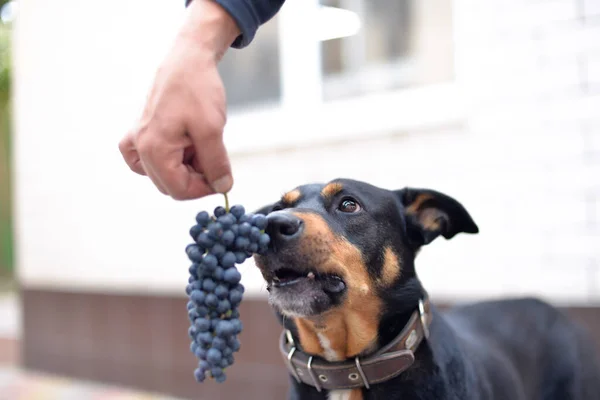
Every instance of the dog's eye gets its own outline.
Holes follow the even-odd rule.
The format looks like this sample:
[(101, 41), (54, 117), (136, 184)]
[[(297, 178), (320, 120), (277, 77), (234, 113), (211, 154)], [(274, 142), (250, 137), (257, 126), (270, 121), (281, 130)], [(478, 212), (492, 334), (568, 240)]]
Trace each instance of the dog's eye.
[(356, 212), (360, 210), (360, 205), (354, 199), (350, 199), (348, 198), (343, 200), (342, 201), (338, 208), (341, 211), (347, 213), (352, 213)]

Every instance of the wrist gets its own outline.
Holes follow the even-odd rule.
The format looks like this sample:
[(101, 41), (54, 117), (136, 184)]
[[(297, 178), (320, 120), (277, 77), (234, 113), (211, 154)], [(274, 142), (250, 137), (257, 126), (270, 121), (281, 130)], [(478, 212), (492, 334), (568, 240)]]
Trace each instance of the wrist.
[(218, 61), (224, 54), (235, 40), (241, 33), (237, 23), (227, 11), (213, 0), (193, 0), (188, 7), (188, 14), (179, 35), (187, 40), (193, 42), (193, 45), (206, 51)]

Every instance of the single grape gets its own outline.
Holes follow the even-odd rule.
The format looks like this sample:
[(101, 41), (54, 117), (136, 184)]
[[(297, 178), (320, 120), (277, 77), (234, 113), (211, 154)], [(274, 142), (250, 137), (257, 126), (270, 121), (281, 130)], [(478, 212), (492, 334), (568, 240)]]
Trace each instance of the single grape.
[(264, 246), (264, 247), (268, 246), (270, 242), (270, 238), (268, 234), (264, 233), (260, 235), (260, 237), (258, 242), (260, 246)]
[(223, 277), (224, 281), (230, 284), (235, 284), (239, 283), (241, 279), (241, 275), (238, 270), (234, 268), (230, 268), (225, 271)]
[(222, 359), (222, 355), (219, 349), (212, 348), (208, 350), (207, 355), (207, 361), (214, 363), (218, 363)]
[(216, 295), (212, 293), (211, 293), (207, 295), (204, 304), (205, 302), (205, 305), (211, 308), (217, 307), (217, 306), (219, 303), (219, 301)]
[(229, 300), (232, 306), (234, 306), (234, 307), (240, 304), (243, 298), (243, 294), (239, 291), (234, 289), (229, 292)]
[(225, 299), (220, 301), (219, 302), (217, 306), (217, 311), (222, 314), (224, 314), (231, 309), (231, 304), (229, 300)]
[(233, 330), (234, 334), (238, 334), (242, 332), (243, 328), (243, 325), (241, 321), (237, 318), (235, 318), (230, 321), (233, 327)]
[(224, 374), (222, 369), (220, 368), (215, 367), (211, 369), (211, 375), (216, 378), (216, 377), (221, 376)]
[(222, 256), (221, 263), (222, 267), (226, 269), (229, 268), (234, 267), (234, 266), (236, 262), (236, 257), (234, 253), (230, 251), (228, 251)]
[(203, 349), (205, 348), (198, 347), (194, 353), (195, 356), (199, 359), (205, 359), (207, 354), (207, 350)]
[(200, 369), (201, 368), (196, 368), (194, 372), (194, 376), (196, 381), (200, 383), (201, 383), (205, 381), (205, 374), (204, 370)]
[(241, 205), (235, 205), (230, 208), (230, 213), (237, 219), (238, 219), (245, 214), (245, 208)]
[(219, 376), (218, 376), (214, 378), (215, 382), (220, 383), (224, 383), (226, 380), (226, 375), (224, 374)]
[(191, 300), (196, 304), (198, 305), (202, 305), (204, 302), (206, 297), (205, 293), (199, 290), (194, 290), (190, 296)]
[(261, 214), (256, 214), (252, 216), (251, 220), (252, 224), (260, 230), (264, 230), (266, 227), (268, 222), (266, 216)]
[(244, 222), (250, 223), (251, 221), (251, 216), (249, 214), (245, 214), (238, 218), (238, 223), (241, 224), (246, 223)]
[(212, 254), (206, 254), (203, 258), (202, 262), (202, 266), (208, 271), (214, 271), (214, 270), (218, 265), (218, 259)]
[(224, 246), (229, 247), (234, 244), (236, 236), (234, 232), (231, 230), (226, 230), (223, 234), (221, 238), (221, 242), (222, 242)]
[(223, 357), (219, 364), (220, 364), (220, 367), (224, 369), (225, 368), (226, 368), (231, 365), (228, 360), (224, 357)]
[(208, 223), (210, 221), (210, 217), (207, 211), (200, 211), (196, 216), (196, 220), (199, 226), (200, 225), (201, 227), (205, 227)]
[(215, 243), (213, 239), (210, 238), (207, 232), (203, 232), (198, 235), (197, 240), (198, 245), (202, 247), (207, 249), (212, 247)]
[(213, 337), (211, 333), (209, 332), (201, 332), (196, 335), (196, 340), (200, 343), (211, 344), (212, 342)]
[(229, 230), (234, 233), (235, 236), (237, 237), (239, 233), (239, 226), (238, 224), (234, 224)]
[(236, 239), (235, 244), (235, 248), (238, 250), (242, 251), (246, 251), (247, 250), (249, 245), (250, 245), (250, 242), (248, 238), (240, 236), (239, 235)]
[(236, 251), (235, 253), (236, 261), (237, 264), (242, 264), (247, 258), (246, 254), (245, 253), (240, 251)]
[(195, 310), (197, 313), (199, 317), (206, 317), (208, 314), (208, 310), (206, 307), (202, 306), (197, 306)]
[(233, 365), (235, 360), (233, 353), (232, 355), (226, 357), (227, 360), (230, 365)]
[(188, 301), (187, 304), (187, 309), (190, 310), (195, 308), (195, 304), (191, 301)]
[(228, 356), (233, 354), (233, 352), (230, 347), (227, 346), (226, 348), (222, 350), (222, 353), (223, 357), (228, 357)]
[(220, 320), (215, 329), (215, 331), (216, 335), (224, 338), (229, 336), (232, 335), (234, 328), (230, 321), (224, 320)]
[(216, 222), (209, 225), (208, 230), (208, 237), (214, 240), (218, 240), (221, 236), (223, 232), (223, 228), (221, 224), (218, 222)]
[(258, 251), (259, 247), (260, 246), (256, 243), (251, 243), (248, 247), (248, 252), (252, 253), (256, 253)]
[(240, 343), (238, 339), (234, 337), (232, 337), (232, 340), (227, 342), (230, 348), (231, 348), (233, 352), (237, 352), (240, 348)]
[(186, 248), (186, 252), (190, 260), (195, 261), (193, 262), (198, 262), (202, 261), (202, 254), (200, 250), (196, 244), (189, 244)]
[(207, 278), (202, 281), (202, 289), (207, 292), (213, 292), (215, 289), (217, 285), (214, 280), (210, 278)]
[(194, 241), (196, 241), (199, 234), (202, 232), (203, 228), (203, 227), (199, 225), (195, 225), (190, 228), (189, 234)]
[(261, 235), (261, 233), (260, 229), (254, 226), (251, 229), (249, 237), (252, 243), (253, 242), (258, 242), (259, 239)]
[(217, 206), (214, 210), (213, 215), (218, 218), (226, 214), (227, 212), (224, 207), (220, 206)]
[(220, 300), (226, 299), (229, 296), (231, 296), (227, 287), (221, 283), (217, 285), (214, 292)]
[(218, 243), (214, 245), (210, 251), (211, 254), (218, 258), (221, 258), (225, 254), (227, 249), (222, 244)]
[(212, 347), (222, 351), (223, 350), (227, 347), (227, 343), (225, 339), (222, 338), (217, 336), (218, 337), (214, 337), (212, 341)]
[(223, 216), (222, 216), (219, 221), (223, 227), (223, 229), (228, 229), (236, 223), (236, 218), (231, 214), (227, 214)]
[(198, 318), (197, 320), (196, 318), (195, 325), (196, 327), (198, 332), (205, 332), (209, 331), (210, 327), (210, 321), (205, 318)]
[(249, 236), (251, 231), (252, 227), (248, 222), (245, 222), (239, 225), (239, 235), (245, 237)]
[(200, 316), (196, 308), (195, 308), (188, 311), (188, 317), (190, 320), (190, 322), (192, 322), (197, 318), (201, 317)]

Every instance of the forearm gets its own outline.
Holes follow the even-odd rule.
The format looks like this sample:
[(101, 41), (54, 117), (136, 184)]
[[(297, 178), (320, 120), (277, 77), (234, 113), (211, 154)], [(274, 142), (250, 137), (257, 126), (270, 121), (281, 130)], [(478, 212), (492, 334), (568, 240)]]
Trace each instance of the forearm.
[[(235, 22), (239, 30), (239, 34), (230, 44), (231, 47), (238, 48), (243, 48), (250, 44), (254, 38), (260, 26), (268, 21), (276, 15), (285, 1), (286, 0), (214, 0), (214, 2), (220, 5), (232, 18)], [(186, 6), (188, 6), (194, 1), (207, 1), (205, 0), (186, 0)]]

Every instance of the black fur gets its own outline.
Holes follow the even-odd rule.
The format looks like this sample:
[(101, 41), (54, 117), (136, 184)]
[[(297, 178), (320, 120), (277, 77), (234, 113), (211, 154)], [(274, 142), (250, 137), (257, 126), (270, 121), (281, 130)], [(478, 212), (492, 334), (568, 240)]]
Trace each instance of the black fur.
[[(600, 400), (600, 367), (593, 344), (585, 331), (551, 305), (532, 298), (489, 301), (456, 307), (443, 313), (434, 306), (430, 337), (416, 351), (414, 365), (398, 377), (362, 391), (364, 400)], [(418, 279), (414, 265), (415, 255), (423, 245), (428, 244), (440, 235), (449, 240), (459, 233), (478, 233), (478, 227), (462, 205), (450, 197), (432, 190), (407, 188), (395, 191), (386, 190), (361, 182), (339, 178), (344, 190), (329, 199), (319, 196), (324, 185), (307, 185), (299, 188), (302, 194), (297, 204), (285, 204), (281, 201), (257, 211), (266, 215), (275, 210), (290, 208), (317, 213), (324, 218), (332, 229), (358, 247), (362, 253), (370, 276), (380, 276), (383, 264), (382, 249), (390, 245), (401, 261), (402, 271), (395, 284), (379, 293), (386, 306), (379, 324), (379, 346), (386, 344), (400, 332), (425, 292)], [(328, 399), (327, 392), (319, 393), (312, 387), (298, 383), (290, 378), (291, 389), (289, 398), (297, 400)], [(345, 214), (336, 209), (342, 200), (350, 198), (356, 200), (362, 208), (360, 212)], [(298, 340), (293, 323), (276, 311), (276, 315)], [(342, 296), (331, 304), (343, 302)], [(420, 198), (419, 207), (411, 207)], [(265, 259), (278, 257), (271, 253)]]

